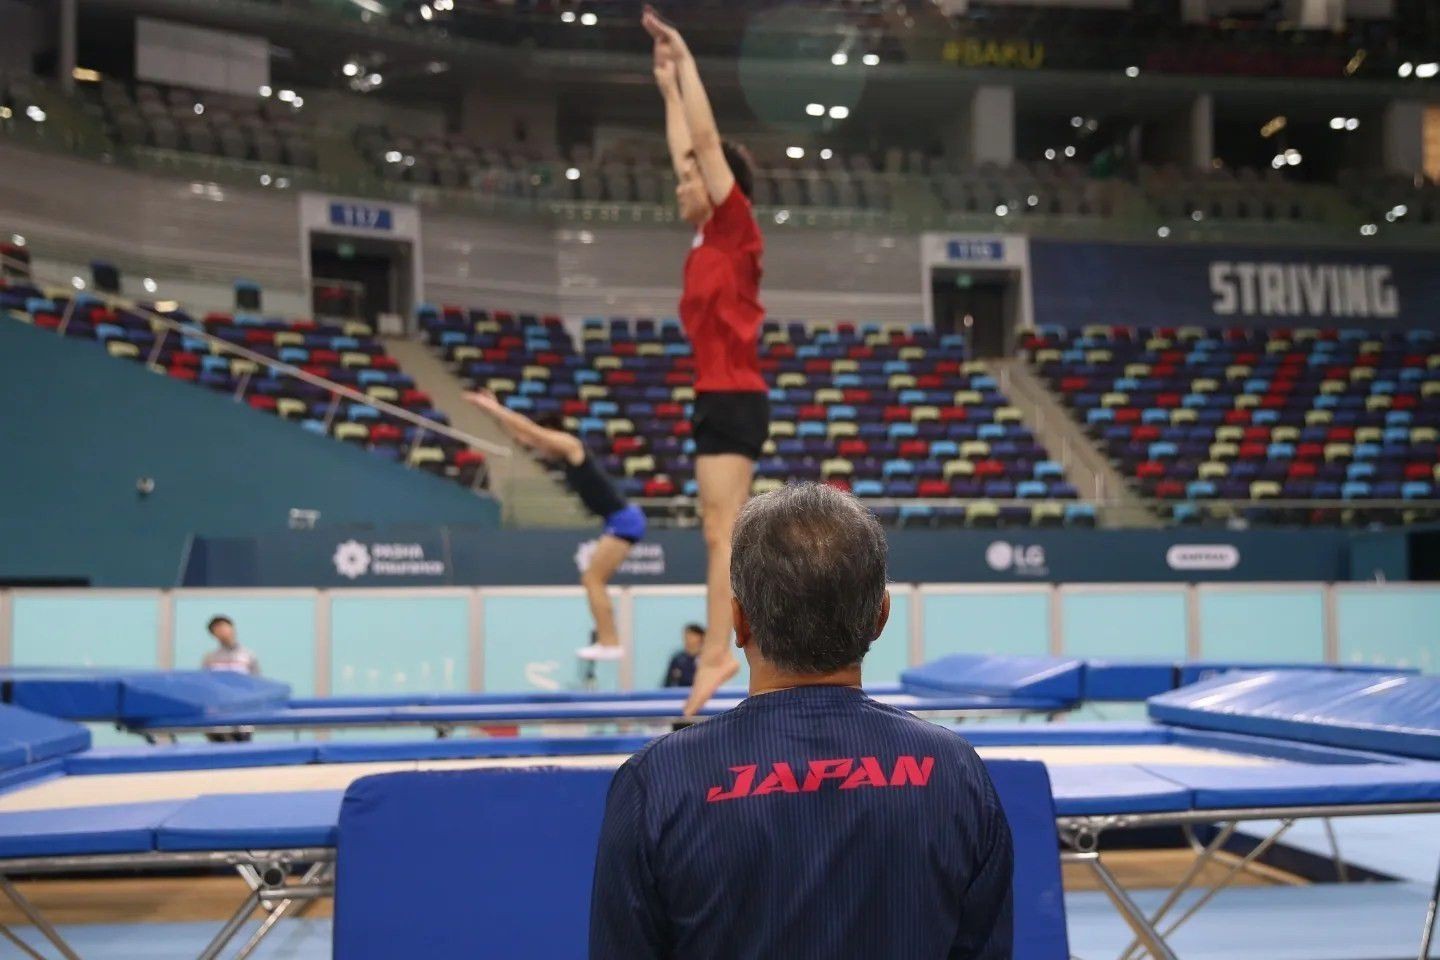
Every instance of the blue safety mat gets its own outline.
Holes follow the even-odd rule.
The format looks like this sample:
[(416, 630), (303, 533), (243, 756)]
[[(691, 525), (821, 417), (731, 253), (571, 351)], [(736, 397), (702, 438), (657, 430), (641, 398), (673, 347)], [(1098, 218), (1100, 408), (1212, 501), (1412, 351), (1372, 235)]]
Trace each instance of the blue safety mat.
[(1419, 674), (1417, 669), (1357, 664), (1277, 663), (1226, 661), (1193, 661), (1177, 664), (1178, 674), (1176, 686), (1186, 686), (1230, 672), (1282, 671), (1299, 670), (1309, 671), (1320, 670), (1353, 674)]
[(16, 749), (23, 753), (18, 761), (0, 769), (41, 761), (86, 749), (90, 746), (91, 738), (89, 731), (77, 723), (48, 716), (9, 704), (0, 704), (0, 747), (13, 757)]
[(229, 743), (215, 744), (197, 744), (96, 748), (64, 758), (66, 773), (78, 775), (236, 768), (304, 764), (318, 762), (320, 745), (312, 743), (298, 744)]
[(1165, 725), (1142, 722), (1066, 722), (1053, 723), (986, 723), (982, 725), (959, 725), (951, 727), (974, 746), (1067, 746), (1161, 744), (1175, 742), (1176, 729)]
[(1085, 663), (1082, 684), (1081, 699), (1088, 701), (1123, 702), (1138, 702), (1154, 695), (1174, 689), (1177, 684), (1177, 665), (1171, 662), (1090, 660)]
[(224, 713), (280, 707), (288, 702), (290, 691), (289, 685), (243, 674), (220, 671), (176, 671), (133, 675), (123, 679), (119, 718), (127, 723), (154, 722), (166, 718), (185, 717), (189, 718), (210, 717)]
[(160, 801), (154, 802), (0, 813), (0, 858), (61, 856), (148, 852), (154, 848), (156, 830), (164, 820), (184, 805), (185, 801)]
[(0, 674), (0, 700), (55, 717), (76, 720), (102, 720), (113, 719), (119, 716), (122, 674), (79, 670), (41, 669), (27, 670), (11, 668)]
[(922, 695), (951, 694), (976, 694), (994, 697), (1022, 697), (1073, 702), (1080, 699), (1083, 661), (1068, 658), (956, 654), (901, 672), (902, 684), (907, 692)]
[[(527, 771), (494, 770), (433, 773), (400, 773), (360, 779), (348, 790), (341, 810), (334, 943), (335, 956), (353, 960), (421, 954), (428, 958), (523, 957), (532, 960), (584, 957), (587, 951), (589, 902), (600, 821), (612, 772), (553, 768)], [(1016, 872), (1015, 890), (1016, 960), (1066, 960), (1068, 953), (1053, 807), (1043, 763), (998, 760), (988, 765), (1015, 838)]]
[(1149, 699), (1147, 708), (1152, 719), (1195, 728), (1232, 731), (1440, 761), (1440, 677), (1397, 674), (1373, 674), (1310, 670), (1227, 674)]
[(1190, 790), (1193, 809), (1294, 806), (1330, 806), (1440, 801), (1440, 763), (1414, 762), (1410, 763), (1343, 766), (1312, 766), (1300, 764), (1278, 764), (1271, 766), (1224, 767), (1158, 764), (1141, 764), (1143, 770)]
[(401, 760), (470, 759), (497, 757), (531, 757), (624, 754), (635, 753), (654, 738), (643, 736), (589, 736), (568, 738), (515, 737), (492, 738), (476, 737), (402, 741), (330, 742), (318, 745), (318, 760), (324, 763), (368, 762)]
[(1056, 812), (1061, 816), (1074, 816), (1183, 811), (1191, 808), (1191, 794), (1188, 788), (1133, 764), (1096, 764), (1070, 765), (1058, 764), (1050, 767), (1050, 778)]
[(64, 763), (61, 757), (14, 768), (0, 772), (0, 792), (16, 789), (37, 781), (57, 777), (64, 775)]
[(335, 847), (342, 791), (328, 790), (260, 794), (204, 795), (184, 803), (160, 824), (157, 831), (157, 849), (171, 851), (203, 851), (327, 847)]

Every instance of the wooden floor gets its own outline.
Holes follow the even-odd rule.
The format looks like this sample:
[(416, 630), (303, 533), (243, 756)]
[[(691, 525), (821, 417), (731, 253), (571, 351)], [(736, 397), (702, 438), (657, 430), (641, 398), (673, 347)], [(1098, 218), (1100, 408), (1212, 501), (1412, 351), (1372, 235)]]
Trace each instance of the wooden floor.
[[(229, 917), (247, 891), (239, 876), (200, 876), (196, 877), (146, 877), (80, 880), (40, 880), (23, 882), (17, 886), (51, 921), (59, 924), (218, 921)], [(1191, 862), (1191, 854), (1186, 850), (1148, 851), (1117, 851), (1105, 855), (1105, 862), (1128, 890), (1173, 886)], [(1302, 879), (1260, 865), (1241, 873), (1234, 881), (1239, 886), (1301, 885)], [(1093, 873), (1081, 865), (1067, 865), (1063, 872), (1066, 891), (1100, 890)], [(0, 896), (0, 923), (25, 922), (8, 900)], [(1204, 884), (1220, 879), (1228, 866), (1223, 862), (1210, 864), (1202, 876)], [(332, 915), (330, 900), (310, 903), (306, 916), (325, 917)]]

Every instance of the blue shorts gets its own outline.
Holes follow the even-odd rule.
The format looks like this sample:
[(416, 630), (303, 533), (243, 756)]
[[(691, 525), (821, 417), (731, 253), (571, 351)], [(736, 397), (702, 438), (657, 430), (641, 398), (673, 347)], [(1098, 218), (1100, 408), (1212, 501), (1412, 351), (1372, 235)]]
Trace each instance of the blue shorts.
[(605, 518), (604, 532), (633, 544), (643, 541), (647, 528), (647, 519), (642, 509), (634, 505), (629, 505)]

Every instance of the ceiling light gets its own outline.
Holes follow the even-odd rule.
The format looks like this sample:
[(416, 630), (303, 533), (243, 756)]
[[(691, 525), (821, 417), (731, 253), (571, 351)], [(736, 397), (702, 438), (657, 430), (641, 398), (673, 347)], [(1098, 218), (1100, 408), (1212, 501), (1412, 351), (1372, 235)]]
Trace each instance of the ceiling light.
[(1069, 145), (1064, 148), (1064, 156), (1068, 158), (1073, 158), (1076, 154), (1076, 150), (1073, 145)]
[(80, 67), (74, 67), (72, 70), (72, 76), (76, 81), (85, 82), (99, 82), (101, 79), (101, 74), (97, 71), (92, 69)]
[(1162, 225), (1157, 230), (1157, 236), (1162, 239), (1167, 238), (1171, 232), (1169, 226)]
[(566, 170), (565, 176), (567, 180), (574, 181), (579, 179), (581, 175), (580, 170), (575, 167), (571, 167)]
[(824, 115), (826, 111), (824, 105), (817, 103), (809, 103), (806, 107), (806, 114), (813, 117), (820, 117)]
[(289, 89), (282, 89), (276, 94), (277, 98), (283, 102), (292, 102), (295, 97), (294, 91)]
[(789, 218), (789, 212), (786, 210), (779, 210), (774, 215), (774, 220), (776, 224), (783, 224), (787, 222)]
[(403, 159), (403, 155), (398, 151), (392, 150), (386, 152), (385, 157), (386, 162), (393, 163), (400, 163)]
[(574, 23), (577, 18), (575, 12), (568, 10), (561, 12), (560, 18), (563, 23)]
[(1030, 194), (1027, 198), (1027, 205), (1031, 207), (1035, 207), (1039, 205), (1039, 200), (1038, 196), (1034, 194)]
[(342, 71), (346, 77), (355, 77), (360, 73), (361, 69), (360, 65), (354, 62), (348, 62), (343, 66)]
[(1330, 119), (1330, 128), (1333, 130), (1342, 130), (1345, 128), (1346, 118), (1337, 116)]
[(1261, 127), (1260, 133), (1262, 137), (1269, 138), (1286, 127), (1287, 123), (1287, 118), (1282, 115), (1273, 118)]
[(1440, 74), (1440, 63), (1430, 62), (1415, 65), (1415, 75), (1417, 78), (1428, 79)]
[(1404, 204), (1397, 204), (1392, 211), (1397, 217), (1404, 217), (1408, 212), (1408, 206)]
[(819, 155), (822, 160), (830, 160), (833, 156), (833, 151), (829, 148), (825, 148), (820, 151)]
[(290, 183), (289, 179), (285, 177), (278, 177), (275, 182), (275, 186), (279, 189), (286, 189), (289, 187)]
[(1414, 69), (1412, 62), (1403, 62), (1398, 68), (1397, 73), (1400, 78), (1406, 78), (1410, 77)]
[(1374, 236), (1378, 231), (1378, 227), (1372, 223), (1368, 223), (1360, 226), (1360, 234), (1363, 236)]
[(877, 66), (880, 61), (879, 55), (874, 53), (868, 53), (863, 55), (862, 60), (863, 64), (867, 66)]
[(1279, 169), (1286, 165), (1285, 157), (1281, 154), (1276, 154), (1272, 159), (1271, 164), (1272, 168)]
[(422, 18), (427, 21), (431, 20), (433, 17), (433, 11), (429, 5), (422, 5), (420, 8), (420, 14)]
[(14, 245), (22, 247), (26, 245), (26, 240), (25, 236), (18, 234), (12, 234), (11, 241)]
[(26, 110), (27, 117), (33, 121), (38, 123), (46, 120), (47, 115), (43, 109), (37, 105), (29, 105)]
[(292, 102), (292, 107), (296, 109), (303, 107), (304, 103), (303, 97), (297, 95)]
[(595, 26), (598, 22), (598, 16), (592, 12), (586, 12), (581, 14), (579, 20), (582, 26)]
[(368, 78), (368, 82), (373, 86), (379, 86), (383, 81), (382, 75), (377, 72), (372, 72)]
[(1129, 78), (1135, 78), (1139, 76), (1140, 72), (1140, 68), (1137, 66), (1130, 66), (1125, 69), (1125, 75)]
[(803, 159), (805, 152), (802, 146), (791, 146), (786, 148), (786, 154), (788, 158), (795, 160)]
[(1072, 127), (1077, 128), (1077, 129), (1084, 125), (1084, 117), (1078, 116), (1072, 116), (1070, 122)]
[(0, 120), (8, 120), (13, 116), (10, 106), (0, 105)]
[(269, 98), (272, 94), (272, 88), (268, 85), (263, 85), (258, 88), (259, 96)]
[(829, 108), (829, 115), (831, 119), (840, 120), (846, 119), (849, 115), (850, 111), (848, 107), (841, 105), (836, 105)]
[(1052, 148), (1047, 148), (1044, 153), (1045, 159), (1050, 160), (1056, 160), (1056, 151)]
[(83, 278), (77, 275), (72, 277), (71, 284), (77, 290), (81, 290), (85, 289), (85, 282)]
[(1358, 129), (1360, 122), (1358, 118), (1352, 118), (1347, 118), (1345, 124), (1345, 129), (1348, 131), (1353, 131)]
[(1197, 222), (1203, 221), (1204, 217), (1204, 213), (1198, 209), (1192, 210), (1191, 217), (1192, 221)]
[(845, 66), (848, 62), (848, 55), (843, 51), (838, 51), (832, 55), (831, 60), (832, 65), (839, 66)]
[(1298, 150), (1290, 149), (1286, 149), (1284, 156), (1286, 163), (1292, 166), (1298, 165), (1302, 162), (1303, 158), (1301, 154)]
[(145, 277), (142, 282), (143, 287), (146, 292), (152, 294), (156, 292), (158, 288), (156, 281), (153, 278)]
[(1007, 215), (1009, 211), (1008, 206), (1004, 204), (998, 204), (995, 209), (995, 215), (999, 217), (1003, 217)]
[(259, 181), (262, 186), (268, 186), (272, 183), (272, 178), (270, 174), (266, 173), (259, 176)]

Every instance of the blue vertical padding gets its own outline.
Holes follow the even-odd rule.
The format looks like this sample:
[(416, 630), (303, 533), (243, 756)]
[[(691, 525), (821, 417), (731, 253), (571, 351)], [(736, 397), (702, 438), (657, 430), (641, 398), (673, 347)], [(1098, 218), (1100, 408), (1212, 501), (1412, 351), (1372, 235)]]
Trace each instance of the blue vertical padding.
[(1061, 609), (1064, 655), (1082, 658), (1133, 658), (1185, 660), (1187, 644), (1186, 589), (1182, 584), (1172, 588), (1127, 592), (1122, 590), (1084, 591), (1061, 590)]
[(1324, 658), (1324, 588), (1278, 586), (1261, 590), (1216, 586), (1198, 590), (1200, 622), (1200, 659), (1249, 662), (1322, 662)]
[(923, 607), (923, 644), (921, 661), (926, 662), (955, 653), (1041, 655), (1049, 654), (1049, 593), (1037, 591), (1006, 591), (1002, 586), (983, 592), (949, 593), (933, 593), (922, 590), (919, 596)]
[(873, 644), (863, 663), (863, 677), (867, 684), (886, 684), (899, 682), (900, 673), (911, 665), (909, 661), (911, 601), (911, 593), (907, 591), (892, 589), (890, 617), (882, 634)]
[(469, 602), (465, 596), (416, 595), (396, 590), (393, 596), (366, 595), (348, 596), (343, 589), (331, 592), (331, 690), (333, 695), (398, 694), (429, 692), (460, 692), (469, 689)]
[(12, 662), (22, 666), (115, 667), (152, 669), (158, 666), (159, 591), (138, 591), (128, 594), (83, 594), (66, 592), (47, 595), (20, 593), (14, 597)]
[(1440, 586), (1403, 585), (1389, 586), (1337, 586), (1335, 592), (1339, 663), (1358, 663), (1417, 668), (1426, 673), (1440, 672)]
[[(583, 593), (578, 589), (561, 594), (552, 590), (535, 595), (487, 594), (484, 601), (484, 690), (491, 692), (506, 692), (585, 689), (588, 663), (577, 658), (576, 651), (587, 644), (594, 624)], [(595, 663), (594, 690), (618, 690), (619, 663)]]
[(214, 615), (227, 616), (234, 622), (239, 642), (258, 657), (263, 676), (290, 684), (294, 697), (315, 696), (315, 622), (316, 600), (314, 596), (261, 596), (225, 595), (191, 596), (180, 590), (174, 598), (175, 669), (198, 669), (205, 654), (217, 646), (205, 626)]

